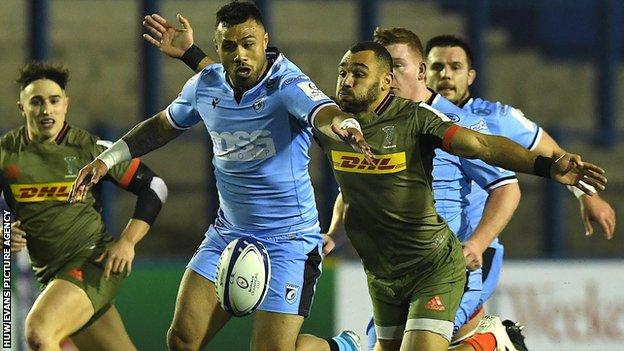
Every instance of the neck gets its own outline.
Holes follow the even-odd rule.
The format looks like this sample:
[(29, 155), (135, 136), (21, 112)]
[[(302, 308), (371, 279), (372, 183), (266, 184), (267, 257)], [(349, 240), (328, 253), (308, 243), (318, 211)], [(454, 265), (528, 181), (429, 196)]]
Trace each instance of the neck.
[(372, 103), (371, 103), (366, 111), (369, 112), (373, 112), (377, 110), (382, 103), (390, 93), (389, 91), (385, 91), (387, 92), (382, 92), (378, 98)]

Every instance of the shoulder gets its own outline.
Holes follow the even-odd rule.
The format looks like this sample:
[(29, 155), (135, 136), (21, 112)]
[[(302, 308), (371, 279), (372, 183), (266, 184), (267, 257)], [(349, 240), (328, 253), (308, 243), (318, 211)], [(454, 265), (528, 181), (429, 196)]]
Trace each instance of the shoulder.
[(70, 125), (66, 139), (68, 144), (76, 145), (84, 147), (90, 147), (94, 146), (99, 138), (87, 131), (81, 128)]
[(16, 150), (22, 142), (22, 136), (25, 131), (25, 126), (20, 126), (9, 131), (0, 137), (0, 148), (4, 150)]
[(441, 119), (444, 121), (451, 121), (451, 119), (443, 113), (437, 109), (430, 105), (424, 102), (418, 102), (417, 105), (417, 113), (419, 116), (432, 115)]
[(478, 116), (485, 117), (490, 117), (505, 116), (509, 115), (512, 111), (516, 109), (509, 105), (507, 105), (497, 101), (491, 101), (480, 98), (474, 98), (472, 102), (469, 107), (470, 112)]

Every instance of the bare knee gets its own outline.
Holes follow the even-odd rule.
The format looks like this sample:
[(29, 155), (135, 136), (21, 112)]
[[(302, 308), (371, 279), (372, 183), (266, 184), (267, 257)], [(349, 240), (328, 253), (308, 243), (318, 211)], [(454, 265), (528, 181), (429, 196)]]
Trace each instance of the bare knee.
[(25, 336), (29, 349), (34, 350), (32, 351), (47, 350), (53, 348), (56, 343), (57, 346), (60, 340), (55, 340), (53, 334), (45, 326), (39, 319), (30, 317), (26, 319), (25, 332)]
[(169, 351), (190, 351), (199, 350), (201, 345), (199, 341), (187, 332), (182, 331), (173, 327), (168, 330), (167, 337), (167, 343)]

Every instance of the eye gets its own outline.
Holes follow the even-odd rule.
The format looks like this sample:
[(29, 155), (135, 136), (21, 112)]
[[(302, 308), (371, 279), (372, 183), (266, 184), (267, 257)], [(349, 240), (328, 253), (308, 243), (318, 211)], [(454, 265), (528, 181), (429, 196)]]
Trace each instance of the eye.
[(56, 98), (51, 98), (50, 101), (52, 104), (56, 104), (60, 102), (60, 98), (54, 97)]
[(454, 64), (452, 64), (451, 67), (453, 70), (459, 70), (463, 68), (461, 64), (457, 63)]
[(431, 65), (431, 69), (435, 71), (441, 71), (442, 69), (442, 65), (440, 64), (435, 63)]
[(355, 72), (354, 75), (355, 77), (360, 78), (367, 76), (362, 72)]
[(31, 105), (34, 106), (40, 106), (42, 102), (41, 99), (32, 99), (30, 102)]
[(253, 47), (255, 43), (251, 42), (247, 42), (249, 43), (245, 43), (242, 45), (246, 48), (250, 48)]
[(346, 75), (346, 71), (342, 70), (339, 71), (339, 76), (344, 78)]

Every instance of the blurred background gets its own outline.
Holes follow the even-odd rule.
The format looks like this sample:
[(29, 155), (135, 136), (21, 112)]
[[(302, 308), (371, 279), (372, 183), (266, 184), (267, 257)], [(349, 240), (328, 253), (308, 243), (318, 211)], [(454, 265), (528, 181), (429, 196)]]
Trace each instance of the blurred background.
[[(256, 2), (265, 16), (271, 43), (298, 65), (328, 96), (334, 93), (338, 62), (346, 50), (358, 40), (370, 40), (375, 26), (401, 26), (417, 32), (423, 42), (441, 33), (464, 36), (472, 44), (478, 76), (473, 95), (515, 106), (555, 137), (562, 146), (607, 169), (608, 190), (602, 194), (620, 216), (624, 190), (624, 156), (622, 145), (624, 22), (624, 0), (490, 0), (422, 1), (342, 0), (338, 1), (266, 0)], [(142, 16), (156, 12), (173, 21), (179, 12), (192, 22), (197, 44), (216, 59), (212, 43), (215, 12), (228, 1), (172, 0), (1, 0), (0, 9), (0, 132), (5, 132), (24, 123), (16, 105), (20, 88), (15, 82), (19, 66), (34, 59), (66, 64), (70, 71), (68, 122), (96, 133), (106, 139), (116, 140), (136, 123), (164, 109), (193, 73), (178, 60), (169, 59), (143, 41)], [(621, 225), (612, 240), (606, 240), (598, 225), (593, 236), (585, 236), (577, 200), (563, 188), (543, 179), (521, 176), (522, 201), (513, 219), (501, 236), (507, 259), (499, 289), (488, 307), (506, 318), (516, 318), (528, 326), (525, 333), (531, 350), (624, 350), (624, 240)], [(170, 196), (149, 235), (138, 246), (134, 270), (117, 301), (131, 336), (141, 350), (165, 350), (165, 331), (172, 315), (176, 291), (184, 266), (197, 248), (218, 207), (211, 164), (211, 146), (203, 125), (199, 125), (143, 160), (167, 182)], [(304, 330), (328, 336), (347, 327), (362, 335), (371, 309), (359, 260), (346, 239), (325, 263), (311, 318), (304, 323)], [(23, 271), (13, 275), (13, 350), (20, 350), (20, 322), (37, 293), (30, 276), (27, 256), (20, 254), (14, 261)], [(327, 230), (337, 189), (324, 156), (315, 144), (310, 171), (314, 182), (322, 229)], [(117, 236), (133, 211), (135, 198), (110, 185), (104, 198), (105, 216), (110, 232)], [(246, 350), (250, 323), (249, 317), (232, 322), (214, 342), (217, 350)]]

